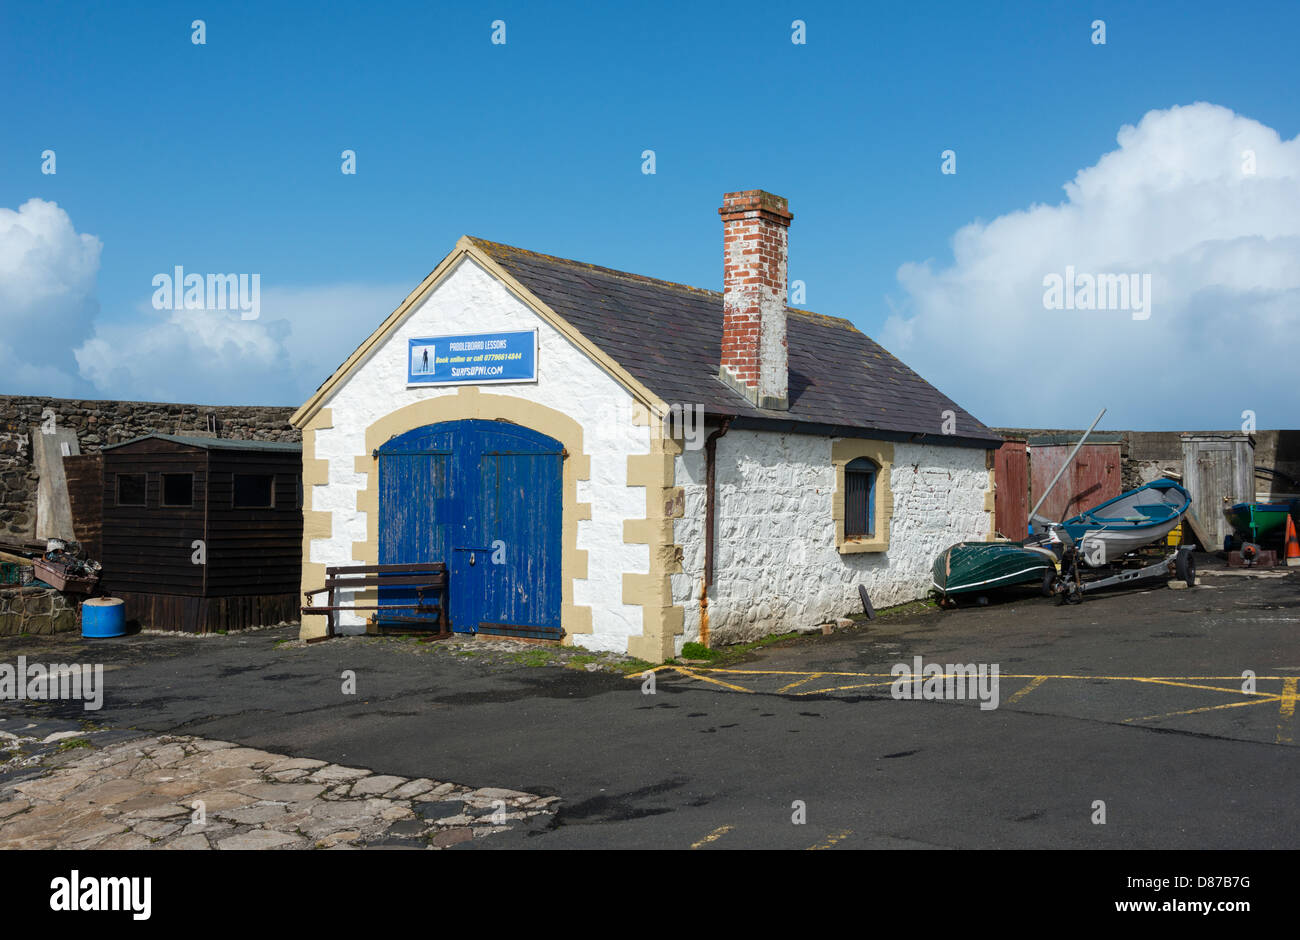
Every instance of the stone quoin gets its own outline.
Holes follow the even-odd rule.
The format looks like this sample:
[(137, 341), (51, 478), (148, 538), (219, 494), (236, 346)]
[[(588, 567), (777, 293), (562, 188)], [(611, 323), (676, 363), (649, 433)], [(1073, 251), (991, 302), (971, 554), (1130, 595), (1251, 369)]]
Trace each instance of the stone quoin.
[[(679, 654), (684, 642), (731, 643), (830, 621), (860, 607), (859, 584), (880, 607), (924, 596), (932, 557), (954, 541), (988, 538), (993, 531), (992, 453), (1001, 438), (846, 321), (786, 305), (788, 205), (784, 198), (754, 189), (725, 195), (722, 207), (724, 270), (722, 292), (700, 289), (466, 237), (292, 417), (303, 436), (303, 590), (322, 587), (327, 566), (443, 562), (449, 567), (451, 627), (459, 632), (532, 636), (659, 662)], [(520, 367), (503, 380), (437, 382), (452, 343), (507, 338)], [(344, 612), (338, 626), (345, 634), (367, 631), (367, 618), (424, 617), (411, 596), (383, 587), (340, 597), (339, 604), (389, 605), (383, 613)], [(325, 618), (308, 616), (301, 631), (305, 639), (325, 635)], [(702, 415), (703, 427), (685, 429), (681, 416)]]

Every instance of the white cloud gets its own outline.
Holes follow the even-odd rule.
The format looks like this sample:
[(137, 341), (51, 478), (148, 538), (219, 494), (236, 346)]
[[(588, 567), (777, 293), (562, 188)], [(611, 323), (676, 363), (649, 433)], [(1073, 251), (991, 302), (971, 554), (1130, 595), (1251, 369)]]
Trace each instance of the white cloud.
[(276, 334), (281, 332), (260, 321), (241, 321), (237, 311), (177, 310), (154, 314), (152, 323), (144, 316), (132, 322), (97, 325), (94, 336), (75, 351), (81, 374), (105, 394), (122, 399), (194, 402), (229, 401), (284, 403), (275, 398), (265, 398), (264, 390), (276, 384), (277, 370), (285, 365), (280, 359), (281, 347)]
[(410, 286), (339, 284), (303, 288), (268, 286), (263, 276), (258, 320), (242, 320), (238, 311), (192, 310), (159, 311), (152, 308), (153, 284), (141, 285), (141, 300), (134, 315), (109, 321), (98, 319), (99, 305), (95, 298), (102, 243), (95, 236), (78, 233), (67, 213), (55, 203), (33, 198), (16, 210), (0, 209), (0, 393), (227, 404), (300, 404), (404, 298)]
[(190, 310), (155, 311), (146, 307), (137, 319), (124, 323), (98, 324), (94, 336), (75, 351), (80, 371), (103, 394), (114, 398), (228, 404), (300, 404), (400, 302), (407, 292), (401, 288), (372, 285), (343, 284), (306, 288), (262, 288), (259, 319), (242, 320), (238, 311)]
[(55, 203), (32, 198), (15, 210), (0, 208), (0, 373), (5, 387), (1, 391), (42, 389), (48, 394), (74, 394), (81, 385), (75, 377), (71, 346), (89, 334), (98, 306), (93, 298), (102, 245), (93, 235), (77, 234), (67, 213)]
[[(1053, 206), (1038, 205), (960, 229), (953, 238), (953, 265), (903, 264), (897, 275), (904, 292), (880, 334), (880, 342), (989, 424), (1058, 427), (1086, 424), (1101, 405), (1108, 407), (1107, 428), (1235, 428), (1244, 409), (1256, 411), (1261, 427), (1294, 427), (1300, 396), (1289, 370), (1300, 358), (1300, 139), (1282, 141), (1276, 131), (1222, 107), (1199, 103), (1146, 113), (1138, 125), (1120, 128), (1117, 147), (1065, 184), (1066, 202)], [(1064, 274), (1068, 265), (1078, 273), (1151, 274), (1152, 301), (1149, 319), (1137, 320), (1125, 310), (1045, 310), (1043, 277)], [(1253, 151), (1254, 174), (1244, 173), (1245, 151)]]
[(151, 305), (153, 285), (142, 285), (142, 299), (134, 317), (111, 321), (98, 320), (99, 305), (94, 298), (102, 245), (94, 235), (79, 234), (66, 212), (55, 203), (32, 198), (16, 210), (0, 208), (0, 394), (25, 394), (230, 404), (297, 404), (303, 401), (406, 296), (407, 287), (348, 283), (310, 287), (267, 287), (261, 292), (260, 319), (241, 320), (238, 311), (156, 311)]

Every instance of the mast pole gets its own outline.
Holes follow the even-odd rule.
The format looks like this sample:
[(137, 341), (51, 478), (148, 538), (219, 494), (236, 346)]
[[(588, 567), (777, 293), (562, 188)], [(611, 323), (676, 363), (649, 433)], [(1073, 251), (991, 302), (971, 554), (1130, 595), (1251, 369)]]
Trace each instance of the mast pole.
[(1107, 409), (1103, 408), (1083, 435), (1030, 512), (1029, 519), (1031, 526), (1034, 517), (1041, 506), (1066, 470), (1073, 461), (1079, 450), (1105, 414)]

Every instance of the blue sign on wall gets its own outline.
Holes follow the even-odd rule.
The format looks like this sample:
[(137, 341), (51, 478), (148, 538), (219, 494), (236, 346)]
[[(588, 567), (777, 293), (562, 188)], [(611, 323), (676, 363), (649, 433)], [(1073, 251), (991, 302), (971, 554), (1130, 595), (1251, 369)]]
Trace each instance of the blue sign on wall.
[(450, 385), (537, 381), (537, 330), (526, 331), (448, 336), (412, 339), (408, 340), (408, 385)]

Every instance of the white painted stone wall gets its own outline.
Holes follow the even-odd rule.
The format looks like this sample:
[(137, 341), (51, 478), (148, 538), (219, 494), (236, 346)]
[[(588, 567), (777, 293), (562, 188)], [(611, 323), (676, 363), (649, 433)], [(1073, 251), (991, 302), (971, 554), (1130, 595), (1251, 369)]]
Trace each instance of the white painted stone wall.
[[(890, 480), (894, 504), (887, 553), (839, 554), (831, 510), (836, 479), (831, 461), (831, 438), (734, 429), (717, 441), (715, 571), (709, 606), (711, 641), (721, 645), (817, 624), (861, 609), (856, 586), (864, 583), (877, 609), (923, 597), (930, 588), (932, 561), (941, 549), (963, 539), (986, 539), (989, 525), (984, 503), (989, 480), (984, 449), (896, 444)], [(704, 568), (705, 462), (703, 449), (685, 452), (675, 460), (676, 484), (684, 488), (685, 512), (675, 523), (675, 541), (683, 548), (682, 573), (672, 577), (673, 602), (685, 607), (685, 632), (677, 644), (699, 639), (700, 595)]]
[[(632, 397), (620, 384), (474, 262), (462, 261), (322, 405), (332, 410), (333, 427), (316, 432), (316, 458), (329, 460), (329, 484), (312, 487), (311, 509), (333, 513), (332, 537), (311, 541), (309, 561), (329, 565), (357, 564), (351, 543), (365, 541), (370, 520), (356, 508), (358, 492), (367, 480), (354, 469), (354, 458), (367, 453), (364, 430), (382, 416), (419, 400), (458, 393), (456, 388), (406, 388), (408, 339), (425, 336), (533, 329), (539, 329), (538, 383), (481, 385), (483, 395), (508, 395), (527, 399), (568, 415), (583, 426), (585, 452), (591, 456), (591, 479), (577, 482), (577, 500), (592, 504), (592, 519), (578, 522), (577, 548), (588, 552), (588, 578), (574, 581), (574, 604), (592, 607), (593, 634), (574, 636), (574, 643), (593, 649), (626, 652), (628, 637), (642, 634), (641, 608), (622, 603), (622, 574), (649, 571), (649, 546), (623, 543), (623, 521), (646, 517), (645, 488), (626, 486), (628, 455), (650, 453), (650, 429), (632, 425)], [(364, 633), (364, 616), (352, 614), (342, 618), (342, 633)]]

